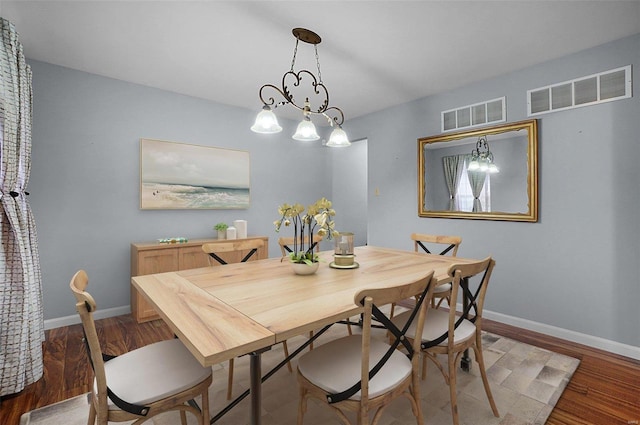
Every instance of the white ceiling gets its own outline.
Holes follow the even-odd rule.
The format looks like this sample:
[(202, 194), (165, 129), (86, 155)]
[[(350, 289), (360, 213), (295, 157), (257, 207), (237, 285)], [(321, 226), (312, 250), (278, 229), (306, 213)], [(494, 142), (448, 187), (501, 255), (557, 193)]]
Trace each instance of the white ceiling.
[[(283, 74), (290, 69), (295, 40), (290, 31), (295, 27), (309, 28), (323, 37), (318, 49), (323, 79), (329, 90), (331, 105), (341, 107), (348, 119), (539, 63), (640, 32), (640, 1), (342, 1), (53, 1), (0, 1), (0, 14), (16, 24), (26, 57), (75, 69), (255, 110), (262, 107), (257, 92), (264, 83), (279, 85)], [(316, 69), (312, 45), (301, 43), (295, 68)]]

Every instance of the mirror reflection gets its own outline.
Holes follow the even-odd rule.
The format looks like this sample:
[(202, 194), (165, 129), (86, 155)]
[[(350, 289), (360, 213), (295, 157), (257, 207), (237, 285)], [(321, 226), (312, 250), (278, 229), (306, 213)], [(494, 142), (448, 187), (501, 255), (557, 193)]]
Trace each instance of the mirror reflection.
[(535, 120), (530, 120), (471, 131), (419, 139), (419, 216), (529, 221), (537, 221), (537, 184), (536, 173), (537, 133)]

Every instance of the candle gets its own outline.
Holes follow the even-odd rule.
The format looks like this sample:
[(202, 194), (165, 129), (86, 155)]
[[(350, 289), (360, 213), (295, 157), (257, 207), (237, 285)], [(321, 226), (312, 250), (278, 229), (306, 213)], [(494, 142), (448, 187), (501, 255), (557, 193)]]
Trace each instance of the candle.
[(348, 238), (344, 235), (342, 235), (341, 238), (339, 245), (339, 249), (341, 254), (344, 255), (349, 254), (349, 247)]
[(247, 221), (245, 220), (235, 220), (233, 223), (235, 228), (236, 228), (237, 237), (238, 239), (242, 239), (247, 238)]

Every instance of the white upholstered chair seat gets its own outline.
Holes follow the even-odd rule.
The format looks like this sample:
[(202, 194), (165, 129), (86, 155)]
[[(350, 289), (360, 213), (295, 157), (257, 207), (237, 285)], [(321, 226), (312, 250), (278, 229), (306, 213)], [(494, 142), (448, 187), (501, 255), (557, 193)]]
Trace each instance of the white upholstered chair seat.
[(434, 296), (440, 296), (443, 294), (450, 293), (452, 287), (450, 283), (445, 283), (443, 284), (437, 285), (434, 289)]
[[(156, 343), (131, 351), (112, 359), (105, 363), (105, 371), (109, 388), (120, 398), (129, 403), (143, 405), (162, 399), (193, 387), (207, 378), (212, 372), (210, 367), (203, 367), (177, 338)], [(109, 398), (109, 410), (119, 410)], [(94, 380), (94, 391), (98, 390)]]
[[(300, 357), (298, 364), (298, 370), (307, 380), (329, 393), (339, 393), (349, 388), (361, 379), (362, 344), (361, 335), (353, 335), (335, 340), (316, 348)], [(399, 385), (406, 378), (411, 374), (412, 368), (411, 362), (404, 353), (396, 350), (384, 366), (369, 382), (369, 399), (385, 393)], [(390, 346), (384, 342), (376, 340), (371, 340), (370, 353), (370, 367), (371, 369), (386, 352)], [(359, 390), (350, 400), (359, 400), (361, 394)]]
[[(426, 318), (422, 335), (422, 341), (431, 341), (448, 332), (448, 328), (449, 312), (438, 309), (430, 309)], [(473, 323), (466, 319), (455, 329), (455, 337), (454, 344), (458, 344), (475, 336), (476, 328)], [(401, 329), (406, 322), (410, 312), (404, 312), (392, 318), (392, 322)], [(415, 331), (415, 321), (406, 333), (411, 334)], [(448, 338), (438, 345), (446, 346), (448, 342)]]

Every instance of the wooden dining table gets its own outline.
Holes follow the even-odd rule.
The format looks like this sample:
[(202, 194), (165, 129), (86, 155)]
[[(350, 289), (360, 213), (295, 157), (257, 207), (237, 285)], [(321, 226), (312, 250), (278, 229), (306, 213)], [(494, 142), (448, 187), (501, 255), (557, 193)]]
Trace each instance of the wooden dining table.
[(438, 284), (449, 281), (448, 269), (451, 264), (475, 261), (458, 257), (433, 255), (380, 247), (365, 246), (355, 248), (355, 260), (359, 266), (352, 269), (338, 269), (330, 267), (333, 251), (320, 252), (321, 266), (315, 274), (304, 276), (294, 274), (287, 259), (273, 258), (249, 262), (132, 277), (132, 285), (148, 300), (171, 329), (203, 366), (211, 366), (242, 355), (250, 354), (250, 387), (251, 403), (250, 424), (260, 424), (261, 382), (261, 354), (275, 344), (359, 314), (363, 309), (354, 303), (354, 295), (364, 288), (383, 287), (414, 282), (433, 270)]

